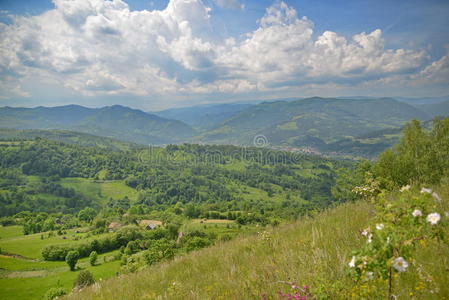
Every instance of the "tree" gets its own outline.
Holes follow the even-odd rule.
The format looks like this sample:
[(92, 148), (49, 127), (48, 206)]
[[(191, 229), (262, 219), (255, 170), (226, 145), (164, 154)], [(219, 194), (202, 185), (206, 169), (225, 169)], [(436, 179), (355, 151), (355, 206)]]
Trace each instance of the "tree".
[(90, 207), (86, 207), (78, 213), (78, 217), (81, 221), (90, 222), (94, 219), (96, 215), (96, 211), (92, 208)]
[(75, 269), (75, 267), (79, 257), (79, 255), (78, 251), (72, 250), (67, 253), (65, 260), (68, 265), (69, 265), (71, 271), (74, 271)]
[(92, 267), (93, 266), (96, 264), (98, 256), (96, 251), (92, 251), (90, 254), (89, 259), (89, 261)]

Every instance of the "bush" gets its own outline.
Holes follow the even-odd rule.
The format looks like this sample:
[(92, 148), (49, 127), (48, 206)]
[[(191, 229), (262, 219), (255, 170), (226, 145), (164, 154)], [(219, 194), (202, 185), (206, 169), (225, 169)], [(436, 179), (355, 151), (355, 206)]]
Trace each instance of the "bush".
[(76, 289), (81, 289), (90, 285), (94, 284), (95, 282), (93, 275), (90, 271), (86, 270), (82, 270), (78, 275), (74, 285)]
[(69, 265), (71, 271), (73, 271), (74, 270), (79, 257), (79, 253), (76, 251), (73, 250), (68, 252), (66, 257), (65, 258), (66, 263)]
[(54, 287), (56, 288), (50, 288), (45, 294), (44, 298), (47, 300), (52, 300), (64, 295), (66, 295), (66, 293), (63, 289), (59, 287)]
[(89, 261), (92, 267), (93, 266), (96, 264), (98, 257), (98, 255), (96, 251), (92, 251), (89, 257)]

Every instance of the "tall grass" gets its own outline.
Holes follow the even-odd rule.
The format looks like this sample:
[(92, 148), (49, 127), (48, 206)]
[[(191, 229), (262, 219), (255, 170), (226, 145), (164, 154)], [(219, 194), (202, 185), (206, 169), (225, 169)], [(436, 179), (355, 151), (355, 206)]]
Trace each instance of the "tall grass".
[[(315, 295), (329, 299), (359, 298), (353, 291), (354, 283), (346, 275), (348, 263), (352, 251), (366, 241), (360, 234), (360, 230), (365, 227), (373, 213), (372, 206), (363, 202), (342, 205), (288, 225), (246, 236), (183, 256), (171, 261), (152, 266), (139, 273), (126, 275), (111, 279), (77, 293), (70, 295), (67, 299), (121, 299), (250, 299), (279, 299), (278, 290), (289, 291), (290, 287), (286, 282), (295, 282), (299, 285), (309, 285)], [(396, 291), (401, 299), (444, 299), (448, 294), (449, 273), (445, 264), (449, 255), (449, 247), (439, 243), (432, 245), (424, 245), (418, 256), (423, 272), (432, 277), (433, 287), (427, 286), (423, 288), (422, 279), (410, 268), (411, 272), (400, 279)], [(446, 200), (449, 195), (446, 190)], [(383, 288), (382, 282), (378, 288)]]

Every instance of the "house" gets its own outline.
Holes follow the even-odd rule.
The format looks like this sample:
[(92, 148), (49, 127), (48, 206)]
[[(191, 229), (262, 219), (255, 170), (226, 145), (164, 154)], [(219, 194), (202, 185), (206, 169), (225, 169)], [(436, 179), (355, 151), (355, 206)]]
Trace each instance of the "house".
[(148, 230), (152, 230), (160, 226), (162, 226), (162, 222), (161, 221), (153, 220), (142, 220), (140, 221), (139, 222), (139, 226), (143, 227)]
[(108, 226), (108, 229), (109, 231), (113, 231), (117, 230), (123, 226), (121, 223), (115, 222), (111, 222)]

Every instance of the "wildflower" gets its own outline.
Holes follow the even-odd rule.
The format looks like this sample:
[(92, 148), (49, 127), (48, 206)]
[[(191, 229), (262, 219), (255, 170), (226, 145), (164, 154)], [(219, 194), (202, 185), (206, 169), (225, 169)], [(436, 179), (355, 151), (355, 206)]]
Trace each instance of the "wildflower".
[(354, 268), (355, 266), (355, 261), (356, 257), (354, 255), (349, 263), (348, 262), (349, 267)]
[(384, 228), (384, 224), (382, 223), (378, 223), (380, 224), (376, 224), (376, 229), (378, 230), (382, 230)]
[(442, 198), (435, 192), (433, 192), (432, 195), (433, 198), (439, 202), (443, 201), (442, 200)]
[(403, 186), (400, 190), (400, 192), (402, 192), (410, 190), (411, 186), (409, 185), (405, 185), (407, 186)]
[(449, 212), (446, 211), (445, 214), (446, 217), (449, 217)]
[(364, 236), (368, 236), (369, 233), (369, 229), (365, 229), (360, 233)]
[(395, 259), (393, 263), (393, 267), (399, 272), (403, 272), (407, 269), (408, 265), (408, 263), (403, 257), (399, 257)]
[(368, 236), (368, 241), (366, 242), (371, 243), (372, 242), (372, 238), (373, 236), (374, 235), (370, 234)]
[(373, 279), (374, 277), (374, 273), (372, 272), (366, 272), (365, 277), (366, 280), (368, 281)]
[(440, 214), (435, 212), (436, 213), (432, 213), (427, 216), (426, 220), (433, 225), (435, 225), (439, 222), (441, 218)]
[(422, 188), (420, 192), (423, 193), (433, 194), (431, 193), (433, 192), (432, 189), (428, 188)]
[(412, 213), (413, 217), (423, 216), (422, 215), (422, 211), (418, 209), (415, 209)]

